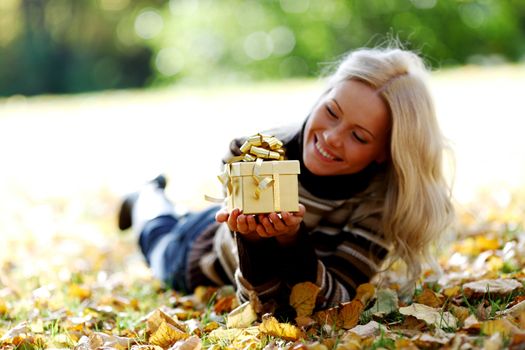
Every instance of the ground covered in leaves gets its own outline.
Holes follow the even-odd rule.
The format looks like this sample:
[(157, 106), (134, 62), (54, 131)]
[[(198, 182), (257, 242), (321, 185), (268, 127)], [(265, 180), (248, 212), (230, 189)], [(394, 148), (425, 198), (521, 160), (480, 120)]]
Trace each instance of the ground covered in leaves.
[[(523, 197), (508, 194), (505, 200), (494, 200), (490, 195), (467, 208), (459, 208), (459, 226), (438, 254), (444, 273), (438, 280), (432, 273), (425, 276), (412, 294), (407, 297), (400, 294), (395, 277), (387, 276), (385, 285), (361, 285), (354, 300), (325, 310), (312, 310), (318, 291), (314, 285), (306, 283), (295, 286), (289, 301), (297, 317), (283, 320), (264, 312), (256, 300), (239, 306), (231, 286), (219, 289), (200, 287), (191, 295), (183, 295), (164, 289), (159, 282), (153, 279), (138, 252), (132, 235), (100, 234), (114, 229), (113, 207), (83, 209), (78, 207), (76, 213), (87, 212), (91, 215), (77, 216), (59, 210), (72, 210), (67, 206), (55, 203), (56, 218), (75, 217), (62, 222), (58, 232), (48, 236), (12, 235), (5, 239), (1, 250), (0, 297), (0, 347), (4, 349), (41, 349), (48, 348), (103, 349), (344, 349), (476, 349), (525, 348), (525, 232), (524, 228), (525, 208)], [(116, 199), (103, 193), (96, 196), (108, 196), (106, 203), (117, 203)], [(27, 231), (43, 233), (42, 228), (25, 227)], [(28, 217), (35, 220), (38, 210)], [(20, 225), (28, 219), (21, 215)]]

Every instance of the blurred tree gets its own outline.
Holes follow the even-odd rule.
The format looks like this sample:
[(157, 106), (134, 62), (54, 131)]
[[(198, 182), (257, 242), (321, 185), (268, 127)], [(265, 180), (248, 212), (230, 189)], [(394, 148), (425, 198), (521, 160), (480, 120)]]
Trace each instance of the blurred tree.
[(397, 38), (409, 48), (420, 51), (434, 67), (471, 63), (480, 64), (522, 61), (525, 56), (525, 1), (519, 0), (213, 0), (0, 0), (0, 95), (79, 92), (84, 91), (181, 83), (213, 83), (316, 76), (325, 68), (327, 60), (336, 59), (352, 48), (379, 44), (392, 37)]

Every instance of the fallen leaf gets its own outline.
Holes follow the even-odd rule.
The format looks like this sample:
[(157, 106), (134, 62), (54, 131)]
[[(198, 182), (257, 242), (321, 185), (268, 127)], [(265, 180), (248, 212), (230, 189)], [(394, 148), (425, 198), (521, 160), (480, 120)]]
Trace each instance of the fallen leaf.
[(470, 315), (470, 311), (468, 308), (454, 305), (450, 305), (449, 310), (460, 322), (464, 322)]
[(374, 297), (375, 292), (375, 288), (373, 284), (369, 283), (365, 283), (358, 286), (354, 300), (359, 300), (364, 305), (366, 305), (370, 299)]
[(74, 349), (77, 350), (87, 350), (103, 348), (106, 349), (111, 348), (120, 350), (129, 349), (135, 342), (133, 339), (121, 337), (113, 335), (109, 335), (101, 332), (95, 332), (91, 334), (90, 333), (89, 337), (85, 336), (82, 337), (77, 344)]
[(68, 293), (70, 296), (78, 298), (81, 300), (84, 300), (90, 298), (92, 294), (91, 290), (89, 289), (76, 284), (73, 284), (69, 286)]
[(460, 293), (461, 289), (461, 287), (459, 286), (455, 286), (453, 287), (445, 288), (443, 292), (443, 293), (447, 298), (451, 298), (454, 297)]
[(238, 328), (223, 329), (225, 328), (219, 328), (215, 330), (208, 334), (208, 339), (213, 343), (218, 342), (237, 343), (244, 342), (257, 337), (260, 333), (259, 326), (254, 326), (240, 329)]
[(378, 335), (381, 333), (381, 329), (385, 329), (386, 327), (382, 325), (375, 321), (371, 321), (364, 325), (359, 325), (352, 328), (348, 331), (350, 332), (364, 338)]
[(490, 320), (481, 322), (481, 326), (480, 329), (483, 334), (493, 335), (498, 333), (506, 337), (512, 334), (516, 333), (520, 333), (520, 331), (513, 323), (506, 319), (496, 319), (494, 320)]
[(372, 314), (376, 316), (383, 316), (388, 314), (398, 309), (399, 308), (398, 301), (398, 296), (396, 292), (390, 289), (379, 289), (376, 294), (376, 300), (373, 306), (369, 309)]
[(483, 349), (486, 350), (498, 350), (503, 348), (503, 343), (502, 334), (500, 333), (495, 333), (489, 338), (484, 341), (483, 345)]
[(447, 311), (443, 311), (439, 309), (430, 307), (422, 304), (414, 303), (412, 305), (405, 307), (401, 307), (399, 310), (400, 313), (404, 315), (410, 315), (424, 321), (428, 324), (432, 324), (438, 328), (457, 328), (457, 322), (455, 317), (451, 313)]
[(187, 333), (187, 327), (183, 323), (179, 322), (173, 318), (168, 315), (160, 309), (156, 309), (147, 316), (146, 323), (146, 333), (149, 335), (155, 332), (162, 324), (166, 323), (171, 325), (178, 329), (183, 333)]
[(340, 328), (346, 329), (350, 329), (356, 326), (362, 313), (364, 309), (364, 304), (359, 300), (355, 299), (350, 302), (342, 304), (338, 316), (339, 320), (338, 324), (341, 324)]
[(226, 324), (228, 328), (245, 328), (251, 325), (255, 321), (257, 320), (257, 315), (252, 307), (252, 303), (248, 301), (239, 306), (235, 309), (230, 312), (226, 318)]
[(424, 288), (420, 295), (418, 295), (416, 299), (415, 299), (417, 303), (429, 306), (435, 308), (439, 308), (444, 305), (444, 301), (445, 301), (443, 296), (431, 290), (432, 289)]
[(200, 350), (202, 347), (202, 342), (200, 338), (196, 336), (192, 336), (184, 340), (180, 340), (178, 341), (169, 348), (169, 350)]
[(259, 330), (263, 333), (269, 335), (282, 338), (282, 339), (294, 341), (303, 338), (304, 336), (303, 332), (295, 326), (288, 323), (282, 323), (278, 322), (276, 318), (268, 314), (263, 316), (263, 321), (259, 326)]
[(463, 288), (464, 292), (468, 297), (473, 296), (481, 296), (487, 293), (493, 294), (506, 295), (511, 293), (520, 288), (523, 288), (523, 285), (519, 282), (513, 279), (487, 279), (485, 280), (481, 280), (463, 284)]
[(227, 313), (231, 311), (236, 307), (238, 306), (237, 296), (233, 295), (229, 295), (224, 297), (218, 298), (214, 305), (214, 309), (215, 313), (221, 315), (219, 314)]
[(320, 291), (319, 287), (313, 283), (308, 281), (294, 285), (291, 292), (289, 300), (289, 304), (296, 310), (297, 316), (310, 316), (315, 308), (316, 302), (317, 297)]
[(150, 343), (166, 348), (170, 346), (179, 340), (188, 338), (189, 334), (182, 331), (180, 329), (165, 321), (163, 321), (155, 331), (153, 331), (148, 340)]

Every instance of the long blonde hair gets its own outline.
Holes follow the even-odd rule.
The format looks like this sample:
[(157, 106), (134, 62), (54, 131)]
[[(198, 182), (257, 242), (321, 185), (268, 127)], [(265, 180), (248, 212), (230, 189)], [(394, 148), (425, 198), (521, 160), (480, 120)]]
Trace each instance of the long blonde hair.
[(443, 172), (443, 152), (445, 145), (437, 120), (432, 98), (427, 85), (428, 72), (421, 58), (413, 52), (397, 48), (380, 48), (355, 50), (344, 58), (329, 81), (328, 91), (340, 82), (352, 79), (362, 81), (375, 89), (388, 105), (392, 122), (390, 149), (390, 165), (388, 170), (382, 223), (385, 236), (392, 244), (391, 261), (401, 258), (406, 264), (410, 283), (415, 281), (421, 276), (423, 262), (436, 263), (430, 252), (430, 247), (452, 223), (454, 215), (450, 189), (445, 180)]

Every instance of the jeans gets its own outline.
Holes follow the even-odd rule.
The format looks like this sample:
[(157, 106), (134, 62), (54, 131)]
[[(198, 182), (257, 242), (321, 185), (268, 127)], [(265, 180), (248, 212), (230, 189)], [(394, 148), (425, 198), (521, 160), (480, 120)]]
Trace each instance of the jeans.
[(174, 289), (179, 291), (188, 292), (188, 283), (186, 273), (188, 254), (195, 239), (211, 224), (215, 221), (215, 213), (219, 210), (220, 206), (213, 206), (200, 212), (190, 213), (178, 219), (175, 215), (161, 215), (147, 222), (139, 237), (139, 245), (155, 277), (159, 279)]

